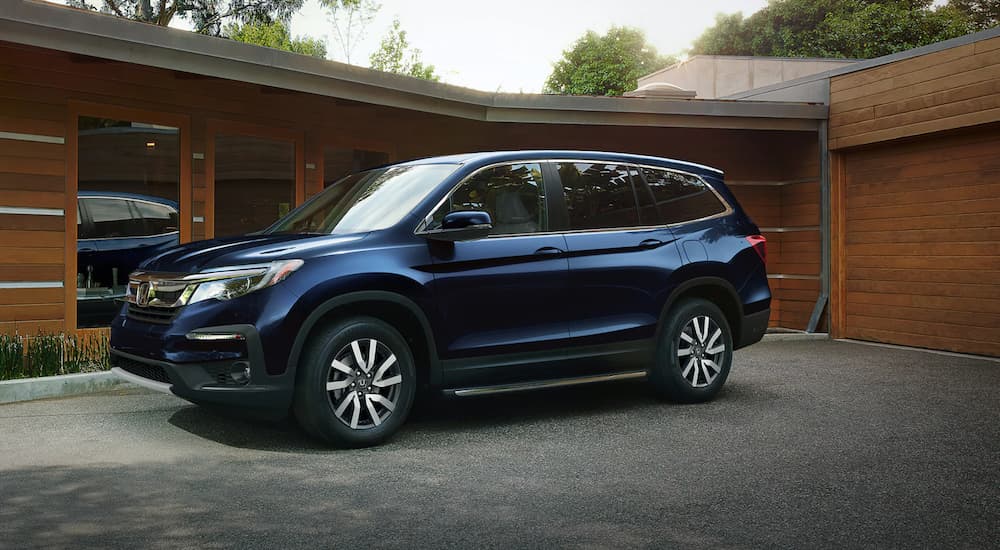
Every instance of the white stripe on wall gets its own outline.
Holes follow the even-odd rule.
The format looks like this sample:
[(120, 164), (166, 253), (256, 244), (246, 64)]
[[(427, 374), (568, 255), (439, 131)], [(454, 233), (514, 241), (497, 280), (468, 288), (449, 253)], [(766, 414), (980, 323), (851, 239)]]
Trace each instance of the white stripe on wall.
[(64, 212), (63, 209), (44, 208), (24, 207), (14, 207), (0, 206), (0, 214), (25, 215), (63, 216)]
[(14, 282), (0, 282), (0, 289), (21, 289), (44, 288), (63, 288), (63, 281), (16, 281)]
[(65, 142), (64, 138), (59, 136), (54, 136), (5, 132), (0, 131), (0, 139), (5, 139), (23, 141), (29, 141), (45, 143), (62, 144)]

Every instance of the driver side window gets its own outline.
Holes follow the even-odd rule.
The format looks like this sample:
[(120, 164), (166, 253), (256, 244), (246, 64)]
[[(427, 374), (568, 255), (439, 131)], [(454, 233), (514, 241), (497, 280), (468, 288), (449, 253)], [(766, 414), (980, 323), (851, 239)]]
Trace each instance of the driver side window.
[(494, 167), (478, 172), (463, 182), (433, 214), (427, 229), (439, 229), (446, 214), (457, 211), (483, 211), (489, 214), (494, 224), (490, 235), (507, 235), (543, 232), (548, 230), (541, 165), (537, 163), (513, 163)]

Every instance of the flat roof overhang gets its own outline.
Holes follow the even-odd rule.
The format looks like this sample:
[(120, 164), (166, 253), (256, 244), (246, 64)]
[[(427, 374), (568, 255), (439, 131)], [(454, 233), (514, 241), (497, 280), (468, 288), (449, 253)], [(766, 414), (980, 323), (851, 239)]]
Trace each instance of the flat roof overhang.
[(731, 100), (666, 99), (491, 93), (403, 76), (170, 28), (166, 28), (32, 0), (14, 0), (0, 3), (0, 40), (93, 57), (391, 107), (490, 122), (639, 126), (816, 131), (829, 114), (827, 105), (813, 103)]

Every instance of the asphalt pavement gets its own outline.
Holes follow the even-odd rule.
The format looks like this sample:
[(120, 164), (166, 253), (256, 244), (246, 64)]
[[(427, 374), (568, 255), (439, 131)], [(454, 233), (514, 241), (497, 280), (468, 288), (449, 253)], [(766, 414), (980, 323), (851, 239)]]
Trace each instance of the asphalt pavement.
[(997, 547), (1000, 533), (1000, 362), (831, 341), (768, 341), (738, 352), (729, 382), (715, 402), (699, 405), (676, 405), (655, 400), (641, 381), (499, 396), (448, 400), (424, 405), (396, 437), (382, 447), (349, 451), (330, 450), (314, 443), (291, 423), (266, 424), (222, 417), (170, 396), (138, 389), (0, 406), (0, 548), (207, 548), (559, 548), (888, 548)]

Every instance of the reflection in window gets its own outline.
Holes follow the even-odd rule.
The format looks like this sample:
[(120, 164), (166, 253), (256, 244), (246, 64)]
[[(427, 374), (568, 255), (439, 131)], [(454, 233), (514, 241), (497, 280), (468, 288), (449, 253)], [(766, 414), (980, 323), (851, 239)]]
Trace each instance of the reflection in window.
[(544, 198), (544, 188), (540, 165), (536, 163), (519, 163), (500, 166), (478, 172), (456, 189), (445, 203), (433, 214), (431, 223), (426, 228), (430, 230), (439, 229), (445, 215), (450, 212), (475, 210), (489, 213), (493, 221), (493, 235), (533, 233), (547, 230), (548, 226)]
[(594, 229), (638, 226), (640, 222), (635, 198), (629, 177), (629, 170), (625, 167), (609, 164), (575, 163), (559, 163), (558, 169), (566, 198), (570, 230)]
[(707, 217), (724, 211), (725, 207), (703, 181), (695, 176), (669, 170), (646, 167), (642, 169), (644, 178), (652, 193), (664, 224), (679, 223)]
[(215, 237), (221, 237), (246, 234), (266, 228), (279, 218), (290, 211), (295, 199), (295, 144), (292, 142), (252, 136), (230, 135), (216, 135), (215, 140)]
[(387, 164), (389, 160), (388, 154), (383, 152), (336, 147), (329, 147), (324, 149), (324, 188), (328, 187), (343, 177)]
[(80, 116), (78, 123), (77, 292), (78, 327), (107, 326), (121, 306), (114, 300), (123, 296), (128, 276), (142, 261), (178, 243), (179, 151), (180, 137), (178, 128), (138, 122)]

